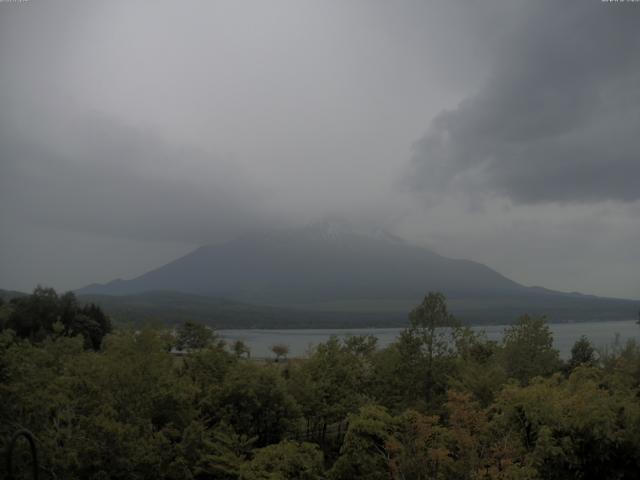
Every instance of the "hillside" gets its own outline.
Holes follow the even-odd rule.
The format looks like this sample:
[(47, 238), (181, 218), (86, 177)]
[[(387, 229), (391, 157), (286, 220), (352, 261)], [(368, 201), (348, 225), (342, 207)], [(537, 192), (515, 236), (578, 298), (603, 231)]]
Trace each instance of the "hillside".
[[(97, 303), (109, 314), (116, 323), (133, 323), (138, 325), (151, 322), (174, 324), (188, 319), (197, 321), (219, 328), (342, 328), (406, 326), (407, 314), (417, 302), (407, 301), (357, 301), (294, 305), (286, 307), (248, 304), (205, 296), (164, 291), (155, 291), (128, 295), (79, 295), (79, 301)], [(476, 298), (453, 298), (448, 301), (451, 312), (465, 324), (510, 324), (523, 313), (546, 315), (551, 322), (569, 322), (630, 319), (640, 306), (640, 302), (625, 301), (587, 297), (530, 298), (514, 296), (510, 297)]]
[(189, 320), (197, 321), (218, 328), (339, 328), (344, 326), (361, 327), (402, 326), (406, 324), (406, 312), (305, 311), (297, 309), (249, 304), (211, 297), (167, 291), (154, 291), (143, 293), (117, 296), (111, 295), (88, 294), (78, 295), (79, 300), (84, 303), (97, 303), (111, 316), (113, 321), (119, 324), (141, 324), (158, 322), (166, 324), (174, 324)]

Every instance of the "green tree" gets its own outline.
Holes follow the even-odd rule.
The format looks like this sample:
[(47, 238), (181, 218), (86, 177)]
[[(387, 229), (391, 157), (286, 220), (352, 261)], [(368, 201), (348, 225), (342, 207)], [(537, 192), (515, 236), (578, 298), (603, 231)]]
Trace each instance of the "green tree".
[(8, 322), (11, 315), (11, 306), (0, 297), (0, 331), (2, 331), (9, 328)]
[(241, 466), (251, 458), (253, 445), (256, 439), (238, 434), (229, 425), (222, 423), (214, 428), (207, 428), (200, 420), (194, 420), (183, 432), (179, 442), (175, 447), (176, 455), (168, 468), (169, 472), (169, 478), (213, 478), (221, 480), (235, 480), (239, 478)]
[(190, 321), (186, 321), (176, 329), (176, 348), (179, 350), (196, 350), (205, 348), (213, 343), (216, 337), (212, 329), (202, 324)]
[(276, 356), (276, 357), (275, 361), (278, 362), (280, 358), (286, 358), (289, 352), (289, 346), (285, 344), (279, 343), (271, 346), (271, 350)]
[(404, 405), (414, 405), (422, 403), (431, 408), (437, 408), (443, 404), (449, 378), (455, 366), (455, 340), (459, 330), (458, 323), (448, 311), (444, 294), (431, 292), (409, 314), (410, 326), (403, 331), (393, 347), (396, 351), (389, 357), (396, 365), (388, 375), (396, 379), (391, 381), (404, 395)]
[(105, 336), (112, 331), (112, 325), (110, 319), (97, 304), (89, 303), (79, 308), (76, 313), (76, 317), (83, 316), (91, 320), (92, 324), (91, 330), (84, 327), (79, 329), (77, 319), (72, 322), (72, 326), (69, 330), (70, 335), (82, 334), (85, 338), (85, 344), (97, 351), (100, 347)]
[(356, 356), (345, 349), (337, 337), (333, 336), (326, 342), (318, 345), (310, 358), (291, 369), (289, 387), (299, 403), (306, 421), (306, 436), (314, 438), (323, 444), (326, 440), (328, 427), (333, 424), (340, 430), (340, 424), (348, 414), (356, 411), (363, 401), (362, 383), (359, 381), (363, 378), (362, 363)]
[(73, 317), (70, 326), (69, 331), (73, 333), (73, 335), (81, 335), (84, 339), (84, 344), (85, 348), (91, 348), (98, 350), (101, 344), (103, 336), (103, 332), (97, 321), (87, 315), (82, 314), (78, 314)]
[(188, 355), (183, 357), (179, 369), (180, 373), (190, 379), (191, 383), (197, 389), (196, 398), (200, 398), (208, 393), (210, 389), (219, 387), (224, 381), (224, 379), (232, 367), (237, 364), (238, 358), (225, 350), (222, 344), (213, 344), (208, 347), (200, 350), (195, 351)]
[(536, 378), (526, 388), (514, 385), (507, 386), (499, 397), (495, 408), (498, 413), (491, 422), (496, 430), (517, 432), (519, 446), (525, 457), (524, 462), (534, 467), (542, 478), (550, 480), (572, 478), (599, 479), (619, 479), (636, 478), (639, 461), (634, 451), (640, 444), (637, 423), (640, 418), (640, 408), (635, 397), (635, 391), (621, 385), (602, 388), (604, 378), (602, 370), (582, 366), (575, 369), (567, 380), (560, 373), (548, 378)]
[(291, 479), (304, 480), (321, 480), (323, 471), (323, 454), (316, 445), (309, 443), (299, 443), (286, 440), (279, 443), (267, 446), (255, 451), (253, 459), (241, 466), (239, 479), (244, 480), (287, 480)]
[(553, 336), (546, 323), (544, 317), (534, 317), (527, 315), (522, 315), (514, 325), (505, 329), (503, 340), (503, 364), (508, 376), (517, 379), (521, 384), (525, 384), (535, 376), (544, 376), (549, 375), (558, 370), (560, 366), (559, 352), (553, 348)]
[[(41, 341), (48, 336), (61, 334), (67, 336), (83, 335), (85, 342), (85, 348), (99, 349), (103, 339), (112, 329), (111, 323), (100, 307), (94, 304), (79, 306), (75, 295), (71, 292), (58, 296), (54, 289), (38, 286), (31, 295), (13, 299), (11, 312), (6, 323), (7, 327), (12, 328), (20, 337), (29, 339), (33, 341)], [(55, 330), (58, 324), (62, 326), (61, 330)]]
[(469, 392), (484, 407), (489, 406), (494, 400), (496, 395), (507, 380), (507, 375), (500, 361), (500, 349), (495, 341), (488, 340), (483, 332), (477, 333), (468, 328), (460, 329), (456, 342), (456, 348), (457, 352), (455, 372), (451, 377), (449, 382), (451, 387), (461, 392)]
[(73, 407), (80, 416), (72, 425), (76, 424), (78, 431), (62, 444), (66, 453), (61, 458), (69, 458), (69, 452), (77, 452), (79, 470), (68, 477), (73, 478), (87, 478), (101, 470), (113, 478), (161, 478), (165, 469), (175, 460), (175, 452), (170, 446), (180, 440), (181, 434), (199, 414), (191, 402), (192, 392), (188, 377), (181, 375), (172, 356), (167, 352), (160, 331), (144, 329), (138, 332), (122, 331), (106, 338), (103, 352), (90, 354), (84, 362), (67, 365), (68, 388), (74, 398)]
[(449, 447), (450, 434), (446, 428), (439, 424), (437, 416), (428, 416), (414, 410), (408, 410), (394, 420), (395, 425), (394, 432), (386, 446), (389, 453), (389, 465), (392, 479), (420, 479), (425, 478), (438, 480), (442, 479), (457, 478), (452, 474), (452, 467), (455, 462)]
[(444, 327), (455, 327), (457, 324), (454, 318), (448, 311), (445, 298), (443, 294), (435, 292), (430, 292), (423, 300), (423, 301), (410, 312), (409, 317), (411, 324), (407, 331), (411, 336), (418, 339), (426, 357), (428, 369), (431, 371), (434, 359), (440, 352), (449, 350), (450, 345), (446, 340), (446, 335)]
[(591, 366), (595, 366), (596, 362), (596, 353), (590, 341), (583, 335), (580, 339), (575, 342), (571, 350), (571, 357), (568, 363), (568, 368), (572, 370), (581, 365)]
[(371, 357), (376, 351), (378, 340), (376, 336), (368, 334), (369, 335), (348, 335), (343, 341), (345, 350), (359, 357)]
[(286, 432), (292, 430), (299, 415), (299, 408), (294, 398), (287, 390), (286, 385), (278, 369), (272, 366), (260, 365), (249, 362), (241, 362), (235, 364), (228, 372), (219, 388), (210, 389), (209, 394), (202, 404), (203, 411), (213, 424), (222, 421), (232, 426), (237, 433), (257, 438), (256, 445), (261, 446), (280, 441)]
[(232, 345), (232, 350), (238, 359), (244, 356), (245, 356), (250, 359), (251, 354), (250, 349), (246, 344), (246, 343), (241, 340), (236, 340)]
[(14, 330), (19, 337), (30, 339), (32, 341), (41, 341), (49, 334), (53, 331), (53, 324), (59, 320), (59, 301), (58, 296), (54, 289), (37, 286), (31, 295), (12, 299), (12, 312), (8, 321), (8, 327)]
[(336, 480), (356, 480), (360, 479), (383, 480), (390, 478), (389, 469), (390, 454), (386, 448), (394, 428), (392, 418), (383, 407), (372, 405), (366, 405), (361, 408), (357, 414), (352, 414), (349, 419), (349, 425), (341, 448), (339, 457), (329, 472), (329, 478)]

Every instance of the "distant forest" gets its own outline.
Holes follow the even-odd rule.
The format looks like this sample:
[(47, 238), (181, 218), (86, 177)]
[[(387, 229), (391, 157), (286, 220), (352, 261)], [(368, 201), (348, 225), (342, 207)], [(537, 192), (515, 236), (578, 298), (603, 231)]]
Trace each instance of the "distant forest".
[[(585, 337), (575, 343), (568, 361), (562, 361), (552, 346), (552, 334), (542, 318), (524, 315), (508, 328), (499, 344), (458, 325), (441, 294), (431, 293), (409, 313), (409, 324), (394, 344), (379, 349), (373, 336), (334, 338), (317, 346), (307, 358), (286, 359), (286, 348), (274, 347), (274, 359), (256, 361), (243, 343), (225, 344), (211, 329), (190, 321), (173, 330), (158, 328), (113, 328), (99, 306), (79, 306), (71, 293), (59, 296), (51, 289), (37, 289), (34, 293), (0, 305), (0, 448), (6, 448), (13, 432), (27, 428), (36, 439), (40, 478), (77, 479), (241, 479), (245, 480), (312, 479), (637, 479), (640, 465), (640, 347), (634, 342), (598, 353)], [(30, 451), (21, 439), (12, 455), (14, 478), (32, 478)], [(8, 478), (5, 462), (1, 462), (0, 478)]]
[[(136, 327), (154, 324), (169, 326), (180, 324), (186, 320), (195, 321), (217, 329), (257, 328), (263, 329), (301, 328), (332, 328), (403, 327), (408, 325), (407, 312), (419, 301), (379, 299), (340, 301), (315, 304), (296, 304), (282, 305), (254, 304), (212, 296), (192, 294), (174, 291), (150, 291), (140, 293), (121, 295), (89, 294), (72, 294), (75, 303), (81, 306), (90, 305), (99, 306), (108, 317), (113, 325)], [(513, 323), (524, 311), (535, 316), (544, 316), (552, 323), (622, 320), (636, 319), (640, 308), (640, 302), (596, 297), (565, 295), (519, 297), (506, 295), (499, 296), (478, 294), (474, 297), (447, 297), (448, 306), (462, 325), (505, 325)], [(27, 293), (12, 291), (0, 290), (0, 300), (8, 304), (11, 300), (27, 297)]]

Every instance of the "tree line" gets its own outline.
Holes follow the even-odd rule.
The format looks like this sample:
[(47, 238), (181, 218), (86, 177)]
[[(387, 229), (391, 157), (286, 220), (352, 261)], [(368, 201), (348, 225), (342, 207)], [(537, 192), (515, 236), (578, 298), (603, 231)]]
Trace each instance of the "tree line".
[[(63, 318), (67, 302), (47, 291), (43, 298), (0, 306), (2, 322), (0, 337), (0, 448), (17, 428), (29, 428), (37, 439), (44, 477), (72, 479), (335, 479), (634, 479), (640, 470), (640, 347), (634, 342), (598, 353), (585, 337), (575, 343), (569, 360), (563, 362), (554, 348), (552, 335), (543, 318), (524, 315), (508, 328), (499, 343), (459, 325), (449, 313), (443, 296), (432, 292), (410, 313), (408, 326), (391, 346), (379, 348), (373, 336), (334, 337), (318, 346), (307, 357), (277, 362), (253, 362), (244, 344), (227, 345), (210, 330), (189, 322), (174, 330), (158, 328), (104, 330), (100, 341), (68, 318), (87, 316), (100, 326), (100, 322), (76, 305), (74, 315)], [(16, 463), (29, 478), (27, 448), (16, 453)], [(172, 355), (178, 346), (187, 355)]]
[(31, 295), (15, 297), (10, 299), (6, 305), (4, 300), (0, 299), (0, 330), (11, 329), (18, 337), (27, 339), (33, 342), (39, 342), (51, 336), (83, 336), (85, 347), (99, 350), (103, 339), (112, 329), (111, 321), (98, 305), (91, 303), (80, 305), (72, 291), (59, 296), (54, 289), (37, 286)]

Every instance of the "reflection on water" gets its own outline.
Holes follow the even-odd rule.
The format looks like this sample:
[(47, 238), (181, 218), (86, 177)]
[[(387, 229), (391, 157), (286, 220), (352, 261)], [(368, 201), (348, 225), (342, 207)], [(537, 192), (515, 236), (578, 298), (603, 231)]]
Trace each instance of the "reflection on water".
[[(290, 357), (298, 357), (306, 355), (313, 346), (326, 341), (332, 335), (343, 337), (350, 335), (364, 335), (371, 334), (377, 337), (379, 346), (383, 347), (394, 341), (402, 328), (357, 328), (355, 329), (294, 329), (272, 330), (245, 329), (241, 330), (220, 330), (221, 337), (229, 341), (242, 340), (249, 346), (253, 357), (273, 357), (270, 347), (277, 343), (284, 343), (290, 347)], [(616, 340), (621, 344), (632, 338), (640, 342), (640, 326), (633, 320), (623, 321), (556, 324), (549, 325), (554, 337), (554, 346), (559, 350), (562, 357), (566, 358), (570, 356), (570, 351), (575, 341), (584, 335), (599, 349), (611, 348)], [(472, 328), (476, 331), (484, 331), (488, 339), (501, 340), (505, 326), (477, 326)]]

